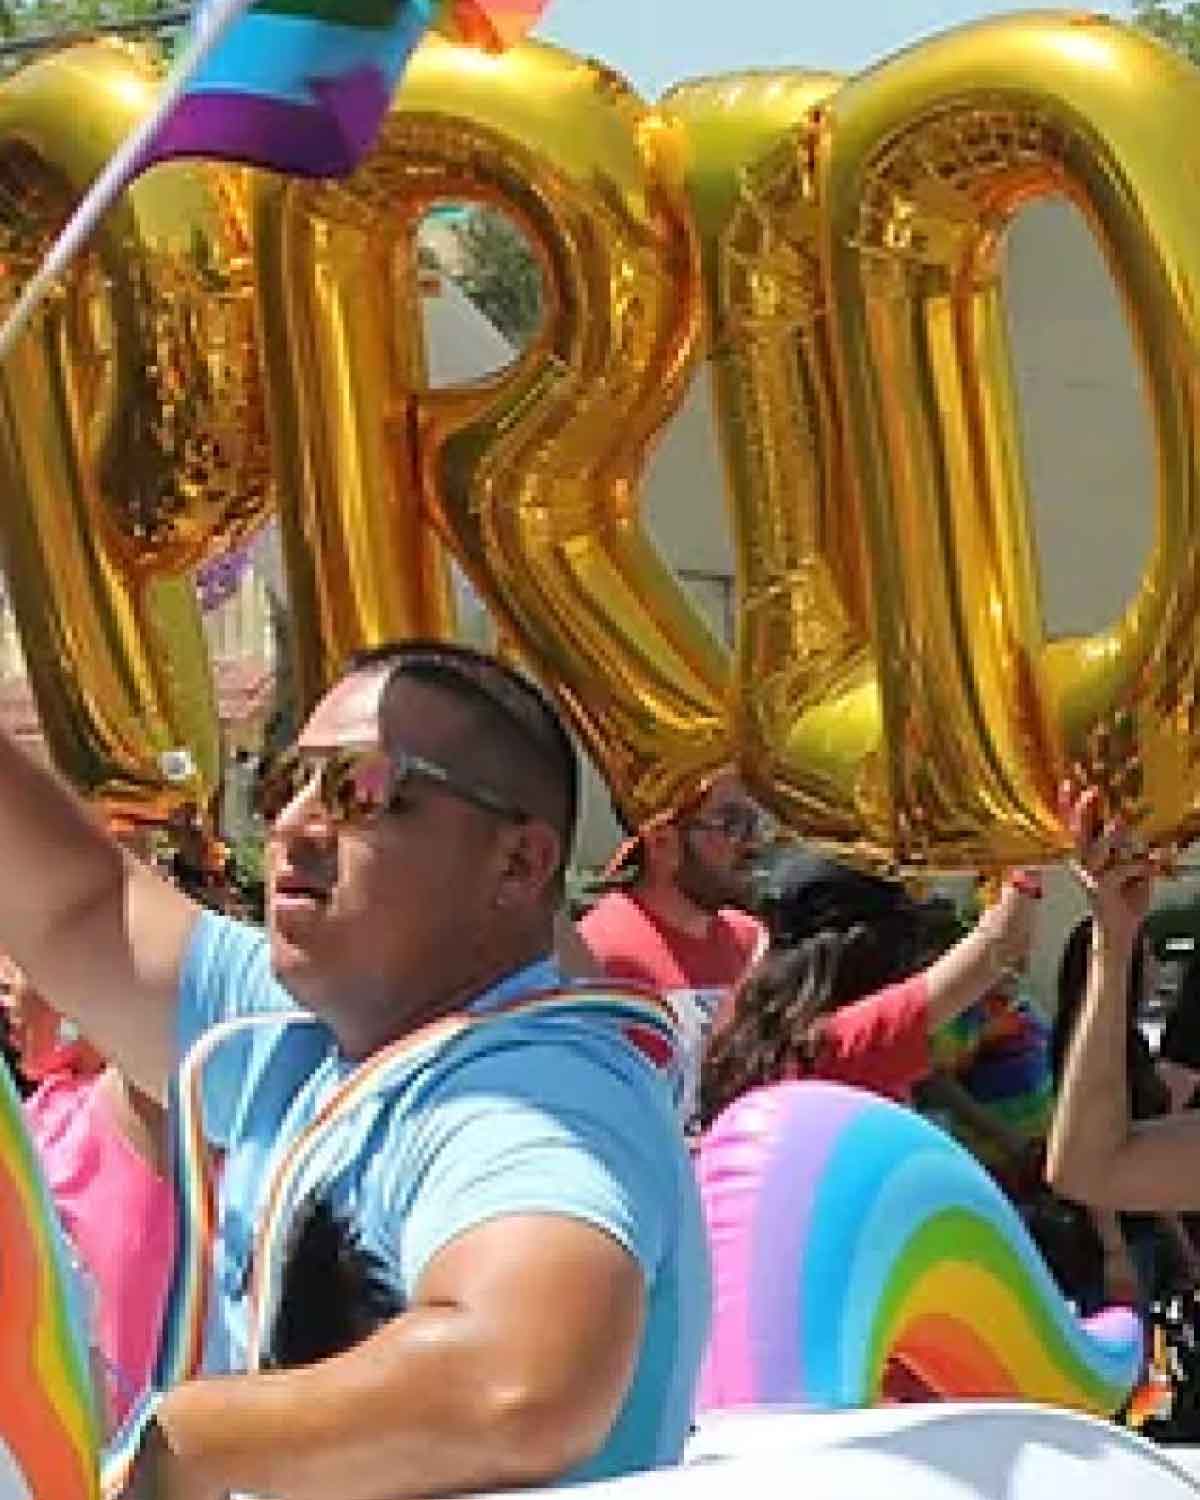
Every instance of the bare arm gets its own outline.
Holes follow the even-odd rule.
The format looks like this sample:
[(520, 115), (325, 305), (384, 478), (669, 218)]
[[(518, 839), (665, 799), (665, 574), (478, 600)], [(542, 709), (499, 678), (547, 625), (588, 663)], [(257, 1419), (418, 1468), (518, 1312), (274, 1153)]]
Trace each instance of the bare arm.
[(1200, 1206), (1200, 1115), (1185, 1113), (1137, 1123), (1130, 1116), (1126, 1070), (1126, 988), (1133, 943), (1132, 932), (1102, 930), (1098, 925), (1086, 993), (1068, 1059), (1050, 1141), (1048, 1171), (1052, 1184), (1067, 1196), (1092, 1206), (1167, 1213)]
[(1037, 906), (1037, 898), (1015, 884), (1007, 884), (995, 905), (985, 912), (976, 927), (930, 966), (925, 973), (928, 998), (930, 1030), (934, 1030), (952, 1020), (995, 987), (1010, 969), (1023, 964), (1028, 953)]
[(1127, 1073), (1127, 995), (1129, 970), (1140, 927), (1149, 905), (1153, 871), (1148, 859), (1130, 857), (1123, 830), (1115, 824), (1100, 830), (1097, 793), (1089, 790), (1072, 803), (1069, 814), (1078, 852), (1076, 871), (1093, 911), (1093, 939), (1085, 996), (1072, 1040), (1050, 1138), (1048, 1173), (1052, 1184), (1069, 1197), (1094, 1207), (1168, 1213), (1200, 1206), (1200, 1114), (1181, 1114), (1138, 1123), (1131, 1119)]
[(620, 1411), (634, 1371), (642, 1333), (645, 1301), (642, 1274), (632, 1257), (605, 1233), (579, 1220), (532, 1215), (494, 1220), (455, 1239), (429, 1265), (413, 1308), (348, 1354), (302, 1369), (192, 1382), (169, 1393), (161, 1410), (160, 1483), (167, 1500), (216, 1500), (231, 1490), (276, 1496), (286, 1500), (388, 1500), (545, 1483), (562, 1475), (600, 1448)]
[(179, 970), (197, 911), (190, 901), (123, 853), (80, 802), (53, 774), (32, 762), (7, 734), (0, 733), (0, 848), (4, 849), (8, 876), (0, 893), (0, 950), (10, 953), (57, 1009), (74, 1019), (100, 1050), (112, 1057), (139, 1086), (158, 1096), (173, 1061), (174, 1006)]

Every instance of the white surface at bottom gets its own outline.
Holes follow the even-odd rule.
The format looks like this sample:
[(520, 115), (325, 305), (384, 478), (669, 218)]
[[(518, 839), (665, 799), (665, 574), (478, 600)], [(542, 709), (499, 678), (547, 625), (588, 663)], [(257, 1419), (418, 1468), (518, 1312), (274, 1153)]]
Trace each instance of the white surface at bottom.
[[(759, 1410), (706, 1414), (681, 1466), (571, 1490), (581, 1500), (730, 1500), (731, 1494), (754, 1500), (843, 1500), (849, 1497), (884, 1497), (888, 1500), (1092, 1500), (1196, 1500), (1200, 1495), (1200, 1447), (1159, 1448), (1112, 1424), (1048, 1408), (998, 1403), (960, 1403), (835, 1413)], [(0, 1443), (0, 1500), (34, 1500), (6, 1448)]]
[(1074, 1500), (1193, 1500), (1199, 1496), (1200, 1457), (1195, 1451), (1157, 1448), (1113, 1424), (1047, 1408), (1001, 1403), (912, 1406), (839, 1414), (760, 1411), (707, 1414), (682, 1466), (583, 1488), (572, 1493), (588, 1500), (728, 1500), (732, 1494), (755, 1500), (845, 1500), (863, 1495), (891, 1500)]

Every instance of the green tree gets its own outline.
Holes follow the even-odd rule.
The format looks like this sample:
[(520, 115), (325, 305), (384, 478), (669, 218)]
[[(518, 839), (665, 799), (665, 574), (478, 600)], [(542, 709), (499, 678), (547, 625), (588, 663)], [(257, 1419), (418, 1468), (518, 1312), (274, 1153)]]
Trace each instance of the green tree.
[(1156, 0), (1132, 0), (1133, 18), (1137, 24), (1200, 65), (1200, 0)]
[(42, 43), (58, 43), (75, 36), (84, 37), (103, 31), (143, 36), (148, 42), (161, 44), (165, 50), (189, 22), (187, 5), (170, 5), (161, 0), (0, 0), (0, 70), (8, 72), (39, 51)]
[(464, 291), (503, 335), (518, 348), (523, 348), (535, 332), (541, 316), (542, 280), (538, 264), (524, 236), (504, 214), (489, 208), (472, 208), (455, 230), (461, 264), (452, 273)]

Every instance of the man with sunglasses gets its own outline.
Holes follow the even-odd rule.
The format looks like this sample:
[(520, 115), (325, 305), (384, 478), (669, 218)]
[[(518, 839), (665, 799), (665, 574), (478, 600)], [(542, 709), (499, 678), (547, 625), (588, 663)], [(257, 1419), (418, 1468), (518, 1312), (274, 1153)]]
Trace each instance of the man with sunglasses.
[(556, 714), (530, 684), (489, 658), (456, 648), (420, 642), (363, 657), (315, 708), (292, 755), (262, 786), (271, 825), (267, 935), (199, 907), (124, 854), (57, 781), (0, 736), (0, 841), (20, 875), (0, 902), (0, 943), (141, 1086), (161, 1095), (180, 1055), (191, 1051), (205, 1136), (222, 1160), (211, 1271), (188, 1283), (196, 1307), (204, 1296), (203, 1374), (165, 1392), (136, 1473), (136, 1494), (207, 1500), (241, 1492), (297, 1500), (387, 1500), (614, 1475), (675, 1460), (683, 1443), (708, 1320), (707, 1261), (696, 1195), (665, 1072), (670, 1029), (648, 1011), (636, 1027), (623, 1019), (642, 1000), (562, 992), (551, 945), (576, 812), (577, 767)]
[(687, 1122), (694, 1110), (700, 1056), (718, 1009), (766, 946), (765, 928), (745, 909), (750, 903), (753, 861), (762, 851), (768, 835), (768, 819), (731, 772), (722, 772), (699, 785), (687, 799), (644, 825), (618, 849), (605, 871), (606, 880), (614, 885), (579, 922), (579, 934), (601, 971), (614, 981), (634, 981), (670, 997), (679, 1014), (688, 1052), (682, 1111)]
[(765, 929), (749, 912), (753, 861), (766, 844), (767, 819), (730, 772), (708, 779), (687, 800), (643, 825), (619, 847), (603, 874), (611, 888), (579, 922), (579, 932), (596, 962), (609, 977), (648, 985), (662, 992), (699, 988), (727, 988), (741, 978), (765, 942)]

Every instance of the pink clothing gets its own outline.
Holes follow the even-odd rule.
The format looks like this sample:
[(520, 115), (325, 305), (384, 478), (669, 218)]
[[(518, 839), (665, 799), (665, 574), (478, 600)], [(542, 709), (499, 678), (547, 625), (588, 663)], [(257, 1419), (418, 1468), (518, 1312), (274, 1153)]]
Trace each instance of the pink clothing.
[(102, 1077), (59, 1072), (47, 1077), (26, 1104), (32, 1137), (38, 1147), (47, 1182), (66, 1233), (92, 1283), (97, 1342), (108, 1373), (109, 1419), (118, 1423), (151, 1379), (174, 1253), (175, 1225), (172, 1189), (133, 1148), (116, 1126)]
[(680, 1111), (685, 1128), (695, 1123), (701, 1062), (714, 1021), (729, 1004), (735, 985), (745, 976), (766, 944), (766, 930), (753, 916), (729, 908), (713, 915), (703, 936), (694, 936), (668, 924), (653, 913), (635, 893), (616, 890), (604, 896), (578, 923), (578, 933), (607, 978), (646, 985), (667, 997), (674, 1006), (680, 1030), (682, 1081)]
[(660, 920), (634, 893), (615, 891), (603, 896), (578, 924), (579, 935), (607, 977), (645, 984), (662, 993), (684, 990), (728, 989), (742, 979), (765, 945), (765, 929), (753, 916), (729, 908), (713, 915), (705, 936), (697, 938)]
[(811, 1063), (790, 1068), (784, 1076), (790, 1079), (812, 1078), (849, 1085), (910, 1104), (913, 1087), (931, 1073), (931, 1057), (928, 985), (924, 972), (910, 978), (821, 1017), (816, 1024), (817, 1043)]

